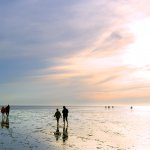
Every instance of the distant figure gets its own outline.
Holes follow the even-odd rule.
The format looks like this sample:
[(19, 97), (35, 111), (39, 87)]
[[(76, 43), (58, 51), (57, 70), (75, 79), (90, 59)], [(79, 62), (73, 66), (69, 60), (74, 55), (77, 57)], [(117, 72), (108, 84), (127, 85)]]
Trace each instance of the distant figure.
[(68, 138), (68, 126), (66, 126), (66, 128), (64, 123), (63, 129), (63, 133), (62, 138), (64, 143)]
[(68, 112), (69, 112), (67, 108), (64, 106), (63, 107), (63, 111), (62, 109), (63, 117), (63, 121), (65, 125), (65, 121), (66, 121), (68, 125)]
[(1, 109), (2, 116), (2, 120), (4, 118), (5, 108), (3, 106)]
[(56, 140), (57, 142), (58, 140), (61, 135), (61, 133), (59, 131), (59, 125), (57, 125), (56, 133), (55, 131), (54, 133)]
[(130, 109), (132, 110), (133, 108), (131, 105)]
[(54, 116), (55, 118), (56, 116), (57, 123), (57, 127), (59, 125), (59, 121), (60, 117), (62, 117), (60, 112), (57, 108)]
[(9, 116), (10, 106), (8, 104), (5, 109), (7, 117)]

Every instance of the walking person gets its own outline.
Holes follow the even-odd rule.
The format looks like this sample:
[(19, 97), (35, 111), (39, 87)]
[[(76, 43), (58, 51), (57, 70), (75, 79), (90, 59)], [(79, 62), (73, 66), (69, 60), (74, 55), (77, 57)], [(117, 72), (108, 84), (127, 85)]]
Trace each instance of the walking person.
[(6, 113), (7, 117), (9, 116), (10, 106), (8, 104), (5, 109), (6, 109)]
[(67, 124), (68, 126), (68, 112), (69, 112), (67, 108), (64, 106), (63, 107), (63, 111), (62, 109), (63, 117), (63, 118), (64, 125), (66, 120)]
[(1, 109), (2, 117), (3, 120), (5, 116), (5, 114), (4, 116), (5, 112), (5, 108), (3, 106)]
[(59, 121), (60, 117), (62, 117), (60, 112), (57, 108), (54, 116), (55, 118), (56, 116), (57, 123), (57, 127), (59, 125)]

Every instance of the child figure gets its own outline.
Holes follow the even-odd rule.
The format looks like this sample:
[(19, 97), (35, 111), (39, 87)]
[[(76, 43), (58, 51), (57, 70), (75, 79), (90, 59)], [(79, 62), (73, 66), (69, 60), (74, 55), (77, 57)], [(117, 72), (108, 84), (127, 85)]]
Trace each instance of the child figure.
[(57, 108), (54, 116), (55, 118), (56, 116), (57, 123), (57, 127), (59, 125), (59, 121), (60, 117), (62, 117), (60, 112)]

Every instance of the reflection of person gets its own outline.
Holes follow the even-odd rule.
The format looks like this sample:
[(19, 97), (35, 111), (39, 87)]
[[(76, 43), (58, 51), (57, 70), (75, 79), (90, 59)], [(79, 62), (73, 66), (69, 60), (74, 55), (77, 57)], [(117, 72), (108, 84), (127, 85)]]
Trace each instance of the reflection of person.
[(56, 112), (54, 116), (55, 118), (56, 116), (57, 123), (57, 127), (59, 124), (59, 120), (61, 116), (61, 114), (59, 110), (57, 109), (56, 108)]
[(65, 127), (65, 124), (63, 127), (63, 133), (62, 138), (64, 143), (68, 138), (68, 126)]
[[(4, 119), (2, 116), (1, 126), (2, 128), (6, 127), (4, 128), (9, 128), (9, 118), (7, 117)], [(5, 119), (6, 119), (6, 120), (5, 121)]]
[(58, 140), (61, 135), (61, 133), (59, 131), (59, 125), (57, 125), (56, 133), (55, 131), (54, 133), (56, 140), (57, 142)]
[(5, 122), (5, 127), (8, 128), (9, 128), (9, 118), (7, 116)]
[(2, 129), (4, 126), (4, 118), (2, 116), (1, 127)]
[(63, 111), (62, 109), (63, 117), (63, 121), (65, 125), (65, 121), (66, 121), (68, 125), (68, 112), (69, 112), (67, 108), (64, 106), (63, 107)]

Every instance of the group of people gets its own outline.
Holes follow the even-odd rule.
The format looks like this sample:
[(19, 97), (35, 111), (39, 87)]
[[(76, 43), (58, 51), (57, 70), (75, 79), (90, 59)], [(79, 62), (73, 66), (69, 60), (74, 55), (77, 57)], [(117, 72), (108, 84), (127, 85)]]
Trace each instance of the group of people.
[(5, 116), (5, 113), (8, 118), (9, 116), (10, 106), (8, 104), (5, 108), (4, 106), (1, 108), (2, 118)]
[[(64, 121), (63, 132), (62, 137), (64, 143), (68, 138), (68, 130), (67, 132), (68, 126), (68, 113), (69, 113), (68, 109), (64, 106), (63, 107), (62, 113), (63, 115), (63, 123)], [(57, 123), (57, 128), (55, 133), (54, 131), (54, 134), (56, 138), (57, 141), (61, 135), (61, 132), (59, 132), (59, 120), (62, 116), (61, 113), (57, 107), (55, 114), (54, 113), (54, 117), (56, 117)], [(65, 128), (65, 124), (67, 121), (67, 125)]]
[[(64, 106), (63, 107), (62, 113), (63, 115), (63, 119), (64, 125), (66, 121), (68, 126), (68, 113), (69, 113), (68, 109)], [(58, 126), (59, 124), (59, 120), (62, 116), (58, 108), (57, 107), (54, 117), (56, 117), (57, 123)]]
[[(2, 115), (2, 119), (1, 124), (0, 124), (2, 128), (7, 127), (5, 128), (9, 128), (9, 117), (10, 107), (8, 104), (6, 107), (2, 106), (1, 111)], [(6, 113), (6, 118), (5, 116)]]

